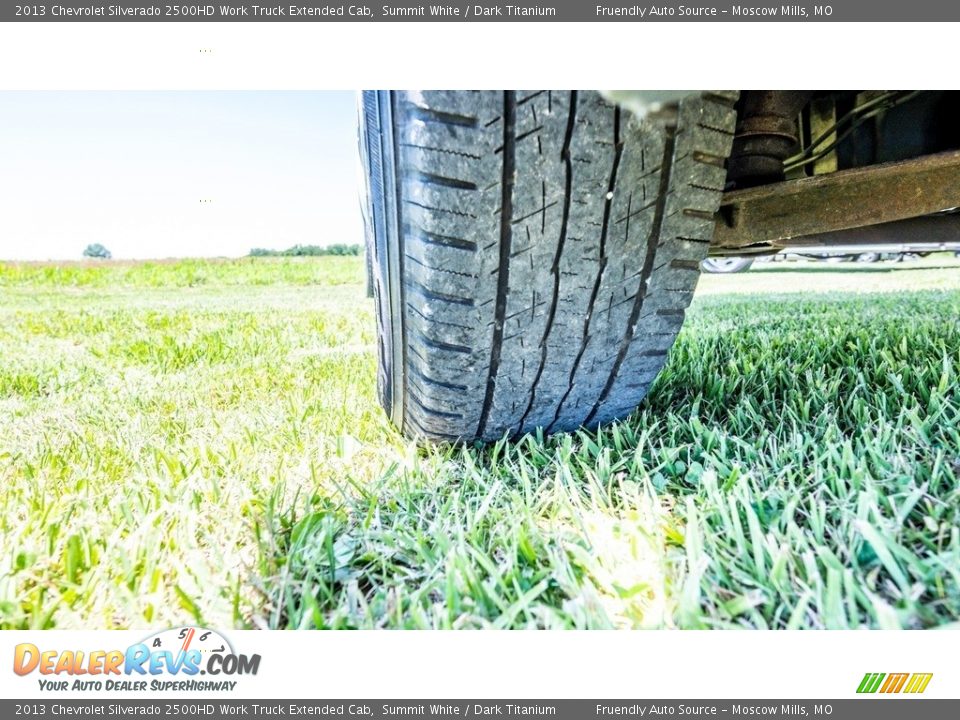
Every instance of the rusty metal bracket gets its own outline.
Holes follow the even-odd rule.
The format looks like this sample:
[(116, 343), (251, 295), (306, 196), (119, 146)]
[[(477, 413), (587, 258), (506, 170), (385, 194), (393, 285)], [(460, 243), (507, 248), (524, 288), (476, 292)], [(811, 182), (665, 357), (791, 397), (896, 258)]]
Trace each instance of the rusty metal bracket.
[(791, 247), (810, 247), (846, 249), (850, 247), (903, 246), (906, 253), (913, 246), (925, 246), (933, 248), (938, 245), (945, 247), (960, 245), (960, 213), (941, 213), (828, 233), (810, 235), (793, 238), (790, 242)]
[(930, 214), (960, 206), (960, 150), (903, 161), (840, 171), (828, 174), (729, 192), (723, 196), (712, 245), (721, 248), (775, 248), (794, 238), (862, 227)]

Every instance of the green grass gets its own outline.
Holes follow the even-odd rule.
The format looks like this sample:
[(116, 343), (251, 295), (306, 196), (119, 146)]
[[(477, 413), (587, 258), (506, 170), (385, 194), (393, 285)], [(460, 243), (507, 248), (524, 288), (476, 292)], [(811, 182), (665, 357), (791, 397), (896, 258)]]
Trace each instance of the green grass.
[(483, 448), (417, 448), (392, 430), (375, 401), (374, 322), (358, 257), (137, 264), (0, 265), (0, 628), (100, 628), (155, 627), (193, 621), (219, 627), (590, 628), (660, 627), (925, 628), (954, 623), (960, 613), (960, 264), (938, 258), (905, 266), (764, 268), (744, 275), (705, 277), (669, 364), (641, 409), (626, 422), (592, 433), (527, 438)]

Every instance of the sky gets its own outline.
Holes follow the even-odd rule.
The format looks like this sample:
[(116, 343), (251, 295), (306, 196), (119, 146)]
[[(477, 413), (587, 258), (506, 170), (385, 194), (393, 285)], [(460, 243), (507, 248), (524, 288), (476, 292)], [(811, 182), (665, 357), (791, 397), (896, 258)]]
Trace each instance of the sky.
[(246, 255), (253, 246), (280, 249), (296, 244), (362, 243), (355, 94), (348, 92), (90, 92), (0, 92), (0, 260), (79, 259), (88, 243), (102, 243), (117, 258), (150, 258)]

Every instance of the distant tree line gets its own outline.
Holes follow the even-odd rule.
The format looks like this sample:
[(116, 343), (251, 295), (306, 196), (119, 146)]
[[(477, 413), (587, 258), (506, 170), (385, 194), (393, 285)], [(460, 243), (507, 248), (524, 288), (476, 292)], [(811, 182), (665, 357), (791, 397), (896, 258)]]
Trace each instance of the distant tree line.
[(277, 250), (261, 248), (254, 248), (249, 252), (249, 257), (297, 257), (320, 256), (357, 256), (363, 254), (363, 247), (359, 244), (334, 244), (326, 246), (308, 245), (302, 245), (298, 244), (284, 250)]

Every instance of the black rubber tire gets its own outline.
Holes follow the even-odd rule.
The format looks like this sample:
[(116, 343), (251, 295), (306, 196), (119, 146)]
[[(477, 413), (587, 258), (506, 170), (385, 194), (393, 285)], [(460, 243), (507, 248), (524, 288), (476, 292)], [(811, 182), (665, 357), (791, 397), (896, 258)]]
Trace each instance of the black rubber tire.
[(711, 258), (705, 258), (701, 263), (701, 271), (713, 274), (729, 274), (743, 272), (747, 271), (753, 265), (753, 259), (748, 257), (715, 257)]
[(684, 318), (706, 254), (724, 185), (735, 120), (735, 92), (709, 93), (682, 101), (673, 127), (643, 123), (594, 92), (518, 91), (370, 92), (362, 97), (361, 148), (368, 181), (367, 238), (373, 263), (379, 344), (379, 393), (385, 409), (408, 436), (444, 441), (492, 440), (541, 428), (548, 432), (594, 426), (626, 415), (638, 405), (663, 364)]

